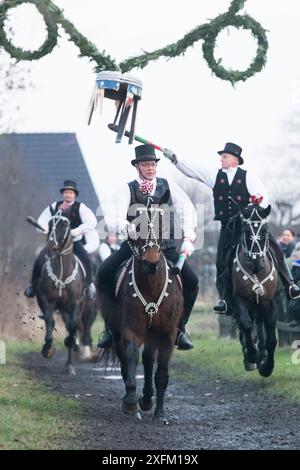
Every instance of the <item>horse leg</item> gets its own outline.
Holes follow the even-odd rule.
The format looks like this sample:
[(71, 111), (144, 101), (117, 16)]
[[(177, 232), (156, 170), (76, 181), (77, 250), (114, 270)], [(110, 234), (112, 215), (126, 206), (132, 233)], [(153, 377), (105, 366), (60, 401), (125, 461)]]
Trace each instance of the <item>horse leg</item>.
[(94, 306), (94, 302), (90, 301), (87, 301), (84, 306), (84, 308), (82, 313), (80, 335), (80, 359), (85, 361), (92, 360), (92, 354), (91, 349), (92, 343), (91, 328), (96, 316), (97, 311)]
[(269, 306), (265, 308), (264, 322), (266, 334), (266, 347), (267, 355), (260, 363), (258, 369), (261, 376), (268, 377), (272, 374), (274, 367), (274, 352), (277, 344), (276, 333), (276, 315), (275, 302), (272, 301)]
[(42, 348), (41, 353), (45, 358), (50, 359), (52, 358), (55, 353), (55, 349), (53, 345), (53, 332), (55, 324), (54, 317), (53, 319), (54, 308), (51, 308), (47, 302), (43, 303), (41, 300), (40, 305), (43, 315), (45, 323), (46, 334), (45, 335), (45, 342)]
[(144, 411), (148, 411), (152, 408), (153, 404), (152, 398), (154, 394), (153, 381), (153, 368), (155, 357), (155, 348), (152, 342), (148, 342), (144, 344), (144, 348), (142, 358), (144, 369), (144, 374), (145, 380), (144, 378), (143, 396), (139, 400), (139, 404), (140, 408)]
[(79, 317), (79, 304), (73, 304), (68, 310), (64, 316), (65, 323), (69, 336), (66, 337), (64, 341), (65, 346), (68, 348), (68, 356), (66, 364), (66, 371), (69, 376), (75, 376), (76, 373), (73, 362), (73, 350), (76, 345), (76, 334), (78, 329)]
[(165, 392), (167, 388), (169, 380), (169, 363), (173, 348), (173, 343), (168, 337), (159, 345), (158, 356), (157, 362), (158, 362), (157, 370), (155, 374), (155, 384), (157, 397), (156, 402), (156, 406), (153, 419), (161, 421), (164, 423), (168, 423), (165, 417), (164, 406), (164, 402)]
[(125, 385), (126, 393), (122, 400), (122, 408), (123, 412), (127, 414), (134, 415), (139, 412), (139, 408), (137, 395), (136, 390), (136, 371), (139, 359), (139, 350), (133, 337), (127, 343), (125, 351), (124, 360), (128, 364), (123, 364), (122, 371), (123, 377), (125, 377)]
[(266, 341), (264, 323), (262, 312), (259, 312), (256, 319), (258, 341), (259, 359), (257, 364), (259, 365), (259, 364), (266, 356)]
[(244, 366), (246, 371), (250, 371), (256, 369), (257, 365), (256, 365), (258, 358), (258, 352), (253, 340), (252, 334), (253, 322), (248, 311), (247, 306), (245, 302), (241, 297), (236, 297), (236, 305), (238, 312), (238, 322), (242, 335), (241, 341), (243, 350), (244, 360)]

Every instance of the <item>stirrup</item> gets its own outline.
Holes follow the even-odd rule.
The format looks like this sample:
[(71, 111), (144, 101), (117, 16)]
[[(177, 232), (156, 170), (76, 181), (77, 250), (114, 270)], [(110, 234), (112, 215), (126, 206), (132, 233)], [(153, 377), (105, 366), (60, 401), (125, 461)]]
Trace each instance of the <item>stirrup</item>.
[(295, 299), (299, 299), (300, 297), (300, 291), (299, 294), (294, 297), (295, 296), (292, 296), (291, 292), (292, 288), (296, 286), (297, 287), (299, 287), (295, 284), (293, 284), (289, 286), (289, 295), (290, 299), (295, 300)]
[[(175, 344), (179, 350), (188, 350), (193, 349), (194, 345), (193, 347), (191, 336), (188, 332), (178, 330), (180, 331), (177, 337), (177, 340)], [(189, 343), (187, 343), (189, 347), (185, 348), (180, 348), (179, 345), (180, 337), (181, 339), (182, 335), (186, 335), (188, 340), (189, 340)]]
[(114, 342), (114, 338), (112, 332), (109, 330), (104, 330), (101, 334), (98, 340), (97, 346), (102, 349), (109, 348), (113, 343)]
[[(213, 308), (214, 312), (220, 314), (226, 314), (228, 310), (228, 305), (226, 300), (224, 299), (219, 299), (219, 300), (215, 306)], [(220, 302), (223, 301), (225, 305), (225, 309), (224, 310), (220, 310), (216, 309), (218, 303)]]

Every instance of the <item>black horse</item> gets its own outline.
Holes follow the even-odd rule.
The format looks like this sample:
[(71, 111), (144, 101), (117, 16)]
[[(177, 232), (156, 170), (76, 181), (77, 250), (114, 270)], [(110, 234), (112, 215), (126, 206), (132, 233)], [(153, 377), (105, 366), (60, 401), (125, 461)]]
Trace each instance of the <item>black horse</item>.
[(269, 230), (266, 218), (270, 212), (270, 206), (265, 209), (256, 204), (250, 204), (245, 208), (241, 210), (241, 233), (235, 251), (232, 267), (233, 296), (236, 320), (240, 331), (240, 341), (242, 345), (244, 358), (244, 365), (246, 370), (252, 370), (258, 367), (259, 374), (266, 377), (271, 376), (274, 366), (274, 352), (277, 344), (276, 335), (276, 315), (275, 300), (278, 284), (278, 275), (275, 257), (269, 245)]
[(84, 269), (81, 263), (73, 254), (73, 244), (69, 219), (62, 211), (58, 211), (50, 220), (47, 242), (45, 249), (45, 262), (37, 286), (36, 295), (38, 304), (42, 312), (46, 328), (45, 343), (42, 349), (42, 355), (46, 358), (51, 358), (56, 351), (53, 345), (54, 313), (57, 309), (62, 316), (69, 336), (65, 338), (65, 345), (68, 349), (68, 356), (66, 367), (68, 375), (76, 375), (72, 355), (74, 350), (78, 349), (76, 342), (77, 331), (84, 346), (83, 351), (84, 358), (90, 358), (90, 353), (91, 339), (90, 330), (96, 314), (95, 301), (86, 301), (84, 297), (85, 282), (84, 275)]
[[(147, 220), (147, 236), (136, 240), (128, 240), (133, 254), (131, 258), (116, 299), (112, 300), (105, 291), (98, 287), (102, 315), (113, 333), (114, 339), (113, 349), (117, 355), (121, 365), (121, 371), (125, 386), (126, 393), (122, 401), (122, 411), (128, 414), (139, 415), (139, 410), (148, 411), (152, 408), (154, 391), (153, 382), (153, 369), (156, 361), (157, 366), (154, 378), (156, 390), (156, 405), (154, 413), (154, 418), (165, 421), (164, 398), (169, 379), (169, 364), (176, 338), (178, 325), (183, 313), (183, 297), (180, 284), (176, 276), (169, 267), (161, 248), (161, 238), (154, 230), (154, 219), (162, 219), (162, 209), (148, 207), (143, 209)], [(136, 387), (136, 372), (139, 359), (139, 348), (144, 345), (142, 356), (144, 371), (144, 380), (143, 395), (138, 399)]]

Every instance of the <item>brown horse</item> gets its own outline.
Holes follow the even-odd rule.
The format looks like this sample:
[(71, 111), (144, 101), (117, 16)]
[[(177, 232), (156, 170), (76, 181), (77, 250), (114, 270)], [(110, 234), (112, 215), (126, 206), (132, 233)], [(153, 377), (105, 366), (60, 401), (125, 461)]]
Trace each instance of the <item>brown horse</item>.
[[(140, 416), (139, 410), (148, 411), (152, 408), (154, 391), (153, 382), (153, 368), (156, 360), (157, 366), (154, 378), (156, 390), (156, 405), (154, 413), (154, 418), (165, 421), (164, 398), (169, 379), (169, 364), (176, 338), (178, 324), (183, 314), (183, 297), (181, 287), (176, 275), (172, 272), (161, 249), (161, 236), (155, 234), (153, 220), (157, 218), (161, 227), (162, 215), (162, 209), (149, 207), (143, 209), (147, 220), (147, 233), (146, 237), (128, 241), (133, 253), (116, 299), (112, 300), (100, 287), (99, 292), (102, 315), (112, 330), (114, 338), (114, 351), (117, 355), (121, 365), (121, 371), (125, 386), (126, 393), (122, 401), (122, 409), (124, 413)], [(144, 368), (144, 380), (143, 395), (138, 399), (136, 387), (136, 372), (139, 360), (139, 350), (143, 344), (142, 360)]]
[(241, 234), (235, 249), (235, 255), (232, 267), (233, 295), (235, 315), (240, 332), (240, 341), (242, 345), (244, 358), (244, 366), (247, 371), (257, 368), (261, 376), (267, 377), (271, 375), (274, 367), (274, 352), (277, 344), (276, 335), (276, 315), (275, 300), (278, 284), (278, 275), (275, 258), (269, 246), (269, 231), (266, 219), (270, 212), (270, 206), (265, 209), (258, 205), (250, 204), (245, 208), (241, 210)]
[(45, 263), (38, 281), (36, 295), (38, 304), (42, 312), (46, 328), (45, 343), (42, 349), (42, 355), (46, 358), (50, 358), (54, 355), (55, 351), (53, 344), (53, 331), (55, 324), (54, 317), (54, 313), (57, 309), (62, 316), (69, 335), (64, 341), (65, 345), (68, 349), (68, 357), (66, 365), (66, 370), (69, 375), (76, 375), (73, 363), (73, 351), (78, 348), (76, 344), (76, 334), (79, 333), (85, 347), (84, 354), (89, 356), (87, 349), (91, 344), (90, 328), (95, 316), (95, 302), (91, 301), (85, 301), (84, 296), (85, 283), (83, 269), (81, 264), (73, 253), (73, 242), (71, 234), (70, 220), (59, 210), (50, 220), (47, 244), (45, 248)]

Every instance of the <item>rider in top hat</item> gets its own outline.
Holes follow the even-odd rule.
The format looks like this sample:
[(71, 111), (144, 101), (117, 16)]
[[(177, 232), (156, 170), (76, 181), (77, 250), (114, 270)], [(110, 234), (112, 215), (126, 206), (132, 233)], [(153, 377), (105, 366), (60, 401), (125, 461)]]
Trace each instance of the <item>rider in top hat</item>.
[[(262, 196), (262, 201), (260, 205), (265, 208), (269, 205), (269, 199), (267, 191), (261, 180), (253, 173), (245, 170), (240, 167), (244, 162), (241, 155), (242, 151), (242, 147), (230, 142), (225, 145), (224, 149), (218, 152), (221, 157), (221, 168), (217, 167), (202, 165), (196, 169), (192, 169), (190, 166), (178, 161), (177, 157), (171, 150), (165, 149), (164, 155), (171, 160), (182, 173), (207, 185), (213, 190), (215, 213), (215, 220), (221, 221), (221, 230), (218, 244), (216, 265), (217, 269), (217, 274), (216, 285), (221, 298), (214, 307), (215, 313), (231, 313), (231, 279), (228, 278), (229, 272), (226, 268), (231, 249), (232, 235), (236, 241), (238, 239), (240, 227), (239, 220), (237, 220), (234, 226), (234, 234), (226, 229), (228, 222), (233, 216), (239, 212), (240, 206), (244, 207), (248, 206), (250, 195), (258, 195)], [(298, 298), (300, 295), (300, 289), (294, 282), (292, 276), (279, 247), (274, 237), (270, 233), (270, 244), (275, 254), (278, 264), (280, 276), (289, 298)]]
[[(130, 162), (136, 169), (138, 174), (135, 180), (123, 185), (114, 199), (114, 207), (110, 207), (106, 217), (106, 223), (110, 232), (129, 233), (134, 237), (133, 233), (135, 226), (131, 223), (137, 215), (131, 213), (130, 208), (137, 204), (145, 206), (150, 196), (154, 204), (159, 205), (164, 204), (174, 208), (175, 212), (180, 214), (182, 222), (183, 242), (180, 251), (185, 251), (189, 257), (194, 251), (193, 243), (196, 238), (195, 230), (197, 223), (197, 216), (194, 206), (186, 194), (177, 184), (169, 182), (165, 179), (156, 177), (158, 159), (152, 146), (148, 145), (141, 145), (135, 148), (136, 158)], [(183, 319), (180, 325), (177, 340), (178, 349), (188, 350), (194, 346), (185, 330), (185, 326), (187, 322), (198, 294), (198, 279), (189, 265), (186, 261), (181, 272), (183, 281), (184, 313)], [(114, 275), (121, 263), (132, 256), (132, 252), (126, 239), (118, 251), (104, 261), (99, 271), (97, 282), (99, 286), (107, 291), (110, 295), (114, 296)], [(168, 239), (164, 239), (162, 243), (162, 249), (166, 259), (176, 263), (179, 257), (174, 236), (174, 226), (171, 221)], [(106, 329), (100, 338), (98, 346), (104, 348), (109, 347), (113, 340), (112, 335), (107, 324)]]
[[(92, 266), (89, 254), (97, 250), (99, 243), (99, 238), (96, 230), (97, 220), (92, 211), (83, 203), (76, 200), (79, 193), (76, 182), (69, 180), (65, 180), (62, 188), (60, 189), (63, 199), (53, 203), (42, 212), (38, 219), (38, 224), (44, 228), (44, 232), (48, 234), (48, 225), (50, 220), (59, 210), (63, 211), (65, 216), (70, 220), (71, 230), (71, 234), (73, 238), (73, 250), (83, 263), (86, 271), (86, 282), (87, 286), (86, 293), (88, 299), (93, 299), (95, 296), (95, 287), (92, 278)], [(45, 247), (40, 253), (35, 262), (32, 274), (31, 284), (25, 290), (24, 294), (28, 297), (35, 297), (37, 282), (39, 277), (45, 260)], [(86, 244), (83, 244), (83, 237), (85, 238)]]

